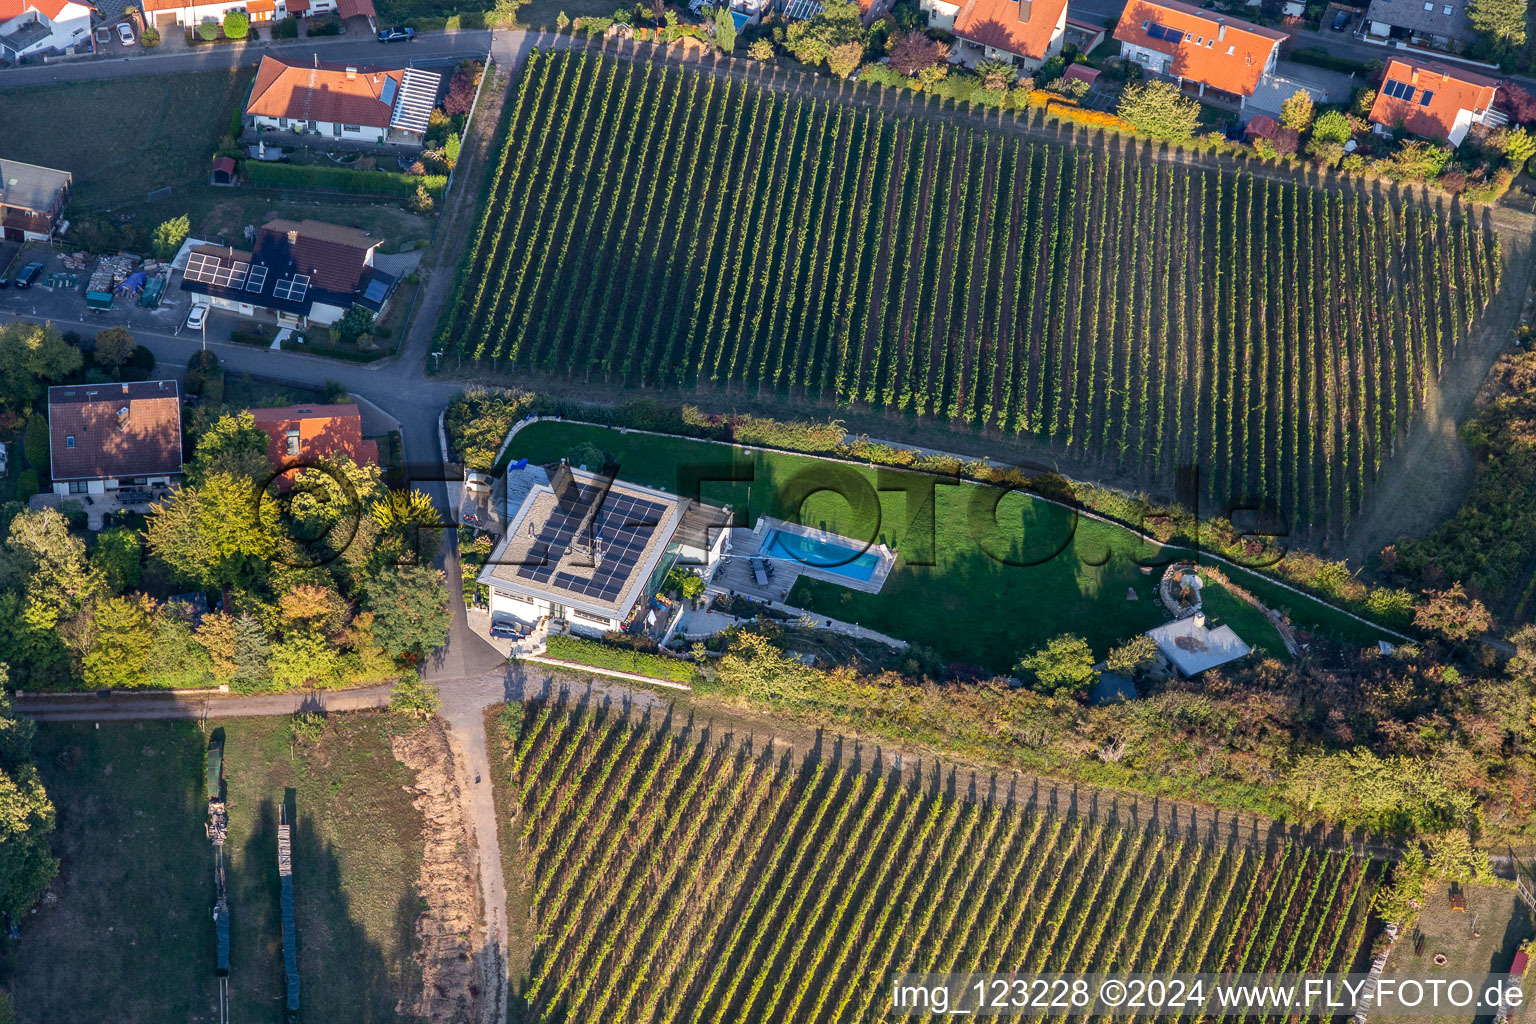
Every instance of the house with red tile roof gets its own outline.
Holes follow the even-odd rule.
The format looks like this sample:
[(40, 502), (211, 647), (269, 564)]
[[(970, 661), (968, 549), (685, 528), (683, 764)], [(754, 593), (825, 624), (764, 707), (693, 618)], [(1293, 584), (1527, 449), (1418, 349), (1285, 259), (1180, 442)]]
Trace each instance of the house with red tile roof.
[(1399, 122), (1411, 134), (1456, 146), (1464, 139), (1473, 124), (1487, 123), (1493, 107), (1499, 83), (1495, 80), (1457, 66), (1394, 57), (1388, 61), (1384, 76), (1368, 118), (1378, 132), (1391, 133)]
[(957, 53), (970, 64), (980, 60), (1009, 60), (1027, 70), (1038, 68), (1047, 58), (1061, 52), (1065, 30), (1067, 7), (1066, 0), (962, 0), (951, 30), (960, 42)]
[[(269, 435), (269, 457), (274, 467), (279, 470), (314, 465), (320, 460), (335, 456), (343, 456), (360, 465), (377, 465), (379, 457), (377, 441), (362, 437), (360, 409), (354, 404), (322, 404), (258, 409), (251, 410), (255, 425)], [(286, 472), (279, 480), (280, 485), (289, 479)]]
[(0, 0), (0, 59), (13, 61), (25, 56), (32, 56), (55, 51), (62, 52), (90, 37), (92, 7), (77, 0)]
[(1174, 0), (1129, 0), (1113, 35), (1121, 44), (1121, 57), (1135, 61), (1154, 73), (1197, 84), (1201, 97), (1209, 89), (1237, 98), (1240, 109), (1262, 80), (1273, 72), (1281, 44), (1288, 34)]
[(390, 68), (322, 62), (294, 62), (266, 55), (259, 65), (244, 112), (245, 125), (261, 130), (289, 131), (357, 141), (420, 146), (441, 84), (440, 74), (411, 68)]
[(56, 386), (48, 389), (51, 488), (56, 495), (102, 495), (122, 489), (169, 488), (183, 473), (179, 385), (174, 379), (137, 382)]

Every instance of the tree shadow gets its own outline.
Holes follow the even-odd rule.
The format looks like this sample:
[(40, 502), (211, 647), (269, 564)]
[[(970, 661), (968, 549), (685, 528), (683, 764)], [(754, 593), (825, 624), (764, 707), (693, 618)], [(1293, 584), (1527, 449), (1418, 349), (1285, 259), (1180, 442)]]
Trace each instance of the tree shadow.
[[(352, 902), (341, 877), (340, 865), (332, 844), (321, 836), (305, 806), (294, 806), (294, 789), (283, 791), (290, 818), (301, 1020), (346, 1020), (365, 1024), (397, 1020), (396, 1001), (420, 985), (420, 970), (411, 958), (414, 925), (422, 903), (412, 890), (403, 894), (393, 911), (392, 931), (395, 948), (386, 951), (370, 938), (352, 915)], [(282, 1022), (285, 997), (280, 888), (277, 859), (279, 799), (276, 793), (256, 807), (254, 828), (243, 847), (240, 867), (231, 866), (228, 879), (232, 924), (230, 992), (232, 1020)]]

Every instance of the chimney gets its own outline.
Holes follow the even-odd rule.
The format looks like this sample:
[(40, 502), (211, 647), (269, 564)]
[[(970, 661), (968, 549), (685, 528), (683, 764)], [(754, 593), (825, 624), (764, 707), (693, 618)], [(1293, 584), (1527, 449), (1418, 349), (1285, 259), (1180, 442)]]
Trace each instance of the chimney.
[(1219, 25), (1217, 36), (1218, 43), (1219, 42), (1224, 40), (1227, 27), (1223, 19), (1218, 19)]
[(353, 66), (347, 66), (345, 70), (346, 78), (349, 80), (355, 80), (357, 76), (357, 68)]
[(290, 245), (296, 244), (298, 238), (298, 233), (296, 229), (291, 229), (286, 232), (287, 239)]
[(1412, 85), (1418, 85), (1420, 70), (1416, 67), (1411, 68), (1411, 76), (1410, 80)]
[(1203, 612), (1197, 612), (1193, 617), (1193, 623), (1197, 629), (1204, 629), (1206, 626), (1206, 617)]
[(1018, 21), (1025, 24), (1029, 23), (1032, 15), (1032, 0), (1019, 0), (1018, 9)]
[(127, 431), (129, 423), (129, 409), (126, 405), (118, 409), (117, 416), (118, 426), (121, 431)]
[(128, 383), (121, 384), (121, 389), (123, 394), (128, 394), (130, 389)]

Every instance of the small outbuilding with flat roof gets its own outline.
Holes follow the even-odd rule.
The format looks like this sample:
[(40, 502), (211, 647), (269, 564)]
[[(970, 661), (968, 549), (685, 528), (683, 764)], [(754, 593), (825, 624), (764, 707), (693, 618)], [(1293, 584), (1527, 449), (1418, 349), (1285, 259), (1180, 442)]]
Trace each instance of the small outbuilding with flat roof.
[(1212, 668), (1240, 659), (1250, 653), (1251, 648), (1239, 638), (1230, 626), (1222, 625), (1212, 629), (1208, 627), (1205, 614), (1198, 612), (1154, 628), (1146, 633), (1152, 639), (1165, 659), (1184, 677), (1192, 677)]

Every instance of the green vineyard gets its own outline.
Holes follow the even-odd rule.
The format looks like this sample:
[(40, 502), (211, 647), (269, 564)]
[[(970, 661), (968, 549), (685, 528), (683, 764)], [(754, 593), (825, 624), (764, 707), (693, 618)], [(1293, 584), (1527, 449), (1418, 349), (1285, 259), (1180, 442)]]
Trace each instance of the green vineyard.
[(1027, 810), (1005, 799), (969, 800), (891, 774), (718, 743), (551, 703), (526, 705), (511, 755), (512, 857), (523, 864), (533, 952), (515, 1020), (695, 1023), (879, 1021), (890, 1016), (888, 979), (893, 973), (951, 971), (1349, 970), (1362, 954), (1381, 862), (1285, 842), (1265, 844), (1184, 829), (1123, 826), (1101, 817)]
[(937, 417), (1007, 434), (1030, 434), (1087, 463), (1167, 482), (1180, 466), (1200, 466), (1211, 499), (1263, 501), (1301, 523), (1343, 529), (1359, 511), (1373, 479), (1499, 282), (1499, 242), (1471, 219), (1350, 189), (1325, 191), (1255, 176), (1173, 166), (1133, 142), (1079, 148), (791, 96), (700, 72), (565, 51), (531, 58), (510, 96), (506, 139), (454, 298), (440, 324), (440, 343), (481, 364), (651, 387), (714, 387)]

